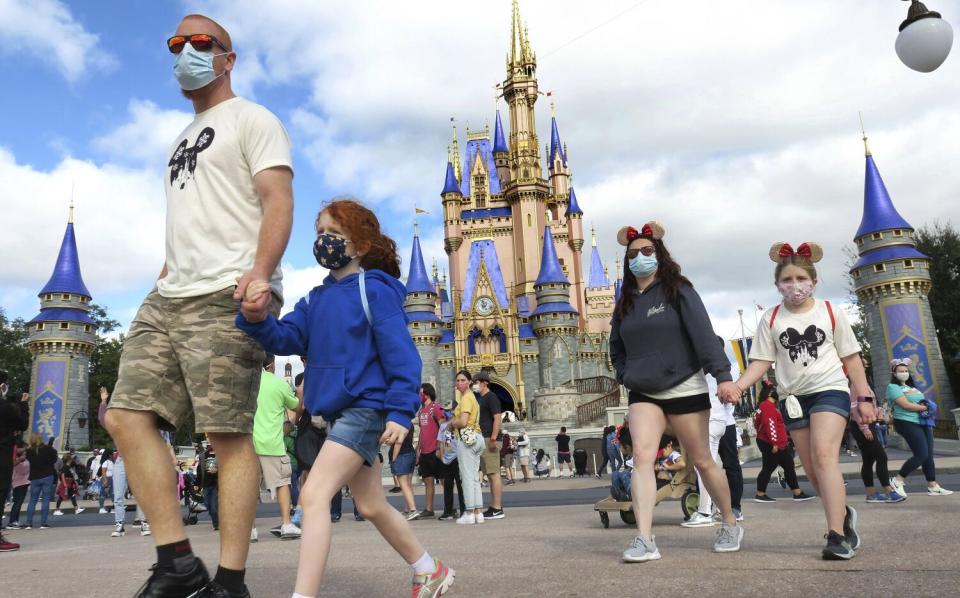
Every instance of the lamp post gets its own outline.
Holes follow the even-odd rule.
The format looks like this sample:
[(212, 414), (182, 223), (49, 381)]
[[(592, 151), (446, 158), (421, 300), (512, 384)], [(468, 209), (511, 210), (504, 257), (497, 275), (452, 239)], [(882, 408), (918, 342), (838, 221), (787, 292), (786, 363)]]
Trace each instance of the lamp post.
[(895, 43), (895, 50), (901, 61), (911, 69), (921, 72), (933, 72), (948, 58), (953, 42), (953, 33), (951, 25), (941, 17), (940, 13), (929, 10), (920, 0), (909, 0), (911, 4), (908, 10), (907, 19), (902, 22), (899, 28), (900, 32)]
[(65, 449), (68, 453), (71, 449), (70, 439), (71, 429), (74, 418), (77, 418), (78, 424), (81, 429), (85, 428), (88, 418), (87, 412), (83, 410), (78, 410), (72, 414), (68, 422)]

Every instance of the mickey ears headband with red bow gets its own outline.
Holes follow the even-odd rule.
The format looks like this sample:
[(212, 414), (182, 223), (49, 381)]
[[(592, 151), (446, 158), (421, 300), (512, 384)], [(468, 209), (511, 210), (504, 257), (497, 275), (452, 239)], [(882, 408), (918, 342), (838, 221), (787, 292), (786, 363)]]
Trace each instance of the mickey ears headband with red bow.
[(803, 243), (795, 250), (789, 243), (779, 242), (774, 244), (770, 249), (769, 258), (777, 264), (794, 257), (804, 258), (812, 263), (817, 263), (822, 259), (823, 255), (822, 247), (815, 243)]
[(640, 230), (630, 226), (623, 227), (618, 232), (617, 237), (618, 243), (624, 246), (628, 246), (633, 241), (639, 238), (644, 238), (652, 240), (661, 240), (665, 233), (663, 226), (654, 220), (643, 225)]

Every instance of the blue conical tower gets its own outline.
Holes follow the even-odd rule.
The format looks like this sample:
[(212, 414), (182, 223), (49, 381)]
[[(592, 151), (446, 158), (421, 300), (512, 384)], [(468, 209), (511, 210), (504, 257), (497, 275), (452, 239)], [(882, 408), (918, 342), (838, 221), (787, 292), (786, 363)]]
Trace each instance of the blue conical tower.
[(421, 249), (418, 231), (415, 226), (408, 276), (406, 281), (407, 295), (404, 307), (408, 321), (408, 329), (418, 348), (423, 363), (422, 380), (436, 385), (438, 361), (437, 346), (444, 327), (438, 316), (437, 291), (436, 287), (431, 281), (426, 268)]
[(855, 237), (860, 257), (851, 270), (857, 295), (866, 313), (867, 331), (873, 368), (873, 387), (878, 396), (883, 396), (889, 380), (888, 362), (894, 358), (911, 358), (915, 386), (930, 399), (938, 402), (942, 419), (956, 406), (947, 376), (927, 297), (931, 290), (928, 257), (916, 249), (914, 229), (897, 211), (884, 184), (864, 136), (866, 167), (862, 221)]
[(91, 295), (82, 278), (73, 222), (73, 207), (71, 206), (67, 226), (52, 275), (38, 295), (41, 301), (40, 313), (28, 323), (29, 331), (28, 348), (33, 356), (31, 383), (31, 400), (30, 431), (41, 434), (45, 441), (55, 436), (55, 446), (59, 448), (88, 446), (88, 428), (79, 425), (82, 419), (85, 424), (90, 418), (87, 409), (89, 394), (88, 382), (89, 359), (96, 345), (97, 323), (89, 316)]
[(611, 285), (600, 255), (597, 243), (595, 231), (591, 230), (592, 242), (591, 262), (587, 289), (609, 288)]
[(570, 283), (558, 259), (550, 226), (544, 229), (543, 244), (540, 271), (534, 286), (537, 304), (529, 319), (538, 341), (541, 378), (541, 385), (549, 387), (564, 385), (577, 377), (573, 367), (577, 357), (578, 313), (570, 303)]

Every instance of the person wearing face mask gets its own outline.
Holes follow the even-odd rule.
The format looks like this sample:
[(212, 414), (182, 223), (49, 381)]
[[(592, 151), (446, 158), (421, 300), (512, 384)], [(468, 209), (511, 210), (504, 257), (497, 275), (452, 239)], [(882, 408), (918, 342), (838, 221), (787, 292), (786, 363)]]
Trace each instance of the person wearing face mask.
[(942, 488), (936, 480), (936, 470), (934, 460), (932, 426), (926, 425), (925, 416), (930, 408), (930, 404), (916, 387), (910, 372), (911, 358), (891, 360), (891, 378), (887, 388), (886, 397), (893, 410), (894, 429), (907, 443), (912, 453), (912, 457), (905, 462), (890, 483), (897, 493), (906, 497), (905, 480), (916, 469), (921, 468), (927, 483), (927, 494), (933, 496), (951, 495), (952, 491)]
[[(124, 344), (117, 383), (106, 416), (106, 426), (124, 456), (126, 475), (150, 521), (157, 550), (156, 568), (136, 596), (182, 596), (186, 595), (249, 596), (244, 580), (250, 533), (255, 515), (259, 466), (251, 438), (264, 350), (252, 339), (236, 330), (233, 323), (242, 297), (278, 314), (282, 296), (280, 262), (291, 231), (293, 205), (291, 143), (279, 119), (264, 107), (234, 95), (230, 79), (238, 60), (229, 35), (217, 22), (203, 15), (188, 15), (166, 41), (173, 79), (195, 110), (193, 121), (175, 137), (167, 155), (163, 182), (167, 201), (165, 253), (155, 289), (143, 301)], [(193, 413), (196, 433), (207, 433), (219, 459), (220, 525), (220, 565), (213, 580), (194, 555), (180, 518), (169, 468), (169, 453), (159, 431), (179, 428)], [(254, 296), (247, 291), (252, 282), (268, 285)]]
[(822, 501), (827, 523), (826, 545), (820, 554), (824, 560), (846, 560), (854, 557), (861, 541), (857, 528), (858, 512), (848, 504), (843, 478), (839, 466), (839, 451), (853, 403), (863, 424), (870, 425), (875, 419), (872, 395), (859, 354), (860, 347), (844, 312), (813, 296), (817, 278), (815, 263), (822, 259), (822, 249), (815, 243), (803, 243), (795, 250), (788, 243), (775, 243), (768, 254), (775, 263), (774, 282), (783, 299), (782, 303), (765, 312), (758, 327), (750, 353), (750, 364), (736, 383), (739, 392), (745, 390), (760, 380), (775, 363), (784, 424), (798, 452), (808, 478)]
[(713, 547), (716, 552), (739, 551), (744, 531), (732, 509), (731, 495), (725, 474), (710, 452), (708, 423), (711, 405), (706, 373), (717, 381), (719, 395), (728, 399), (737, 394), (730, 371), (730, 363), (719, 343), (701, 298), (665, 247), (663, 226), (653, 221), (639, 228), (625, 227), (618, 232), (618, 242), (626, 248), (622, 293), (614, 312), (610, 341), (610, 357), (615, 369), (617, 380), (629, 390), (629, 411), (634, 473), (631, 477), (631, 494), (639, 533), (621, 557), (626, 562), (643, 562), (662, 558), (651, 533), (657, 489), (654, 466), (664, 429), (670, 424), (720, 511), (722, 522)]

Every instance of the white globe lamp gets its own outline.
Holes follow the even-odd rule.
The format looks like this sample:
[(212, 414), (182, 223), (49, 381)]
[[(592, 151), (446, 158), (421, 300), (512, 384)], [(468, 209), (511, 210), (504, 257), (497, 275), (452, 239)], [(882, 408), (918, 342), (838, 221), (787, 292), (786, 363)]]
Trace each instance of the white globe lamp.
[(905, 65), (914, 70), (925, 73), (934, 71), (945, 61), (950, 52), (953, 41), (952, 27), (937, 12), (928, 10), (924, 4), (917, 0), (912, 0), (907, 19), (900, 25), (900, 31), (895, 44), (895, 49), (898, 56)]

